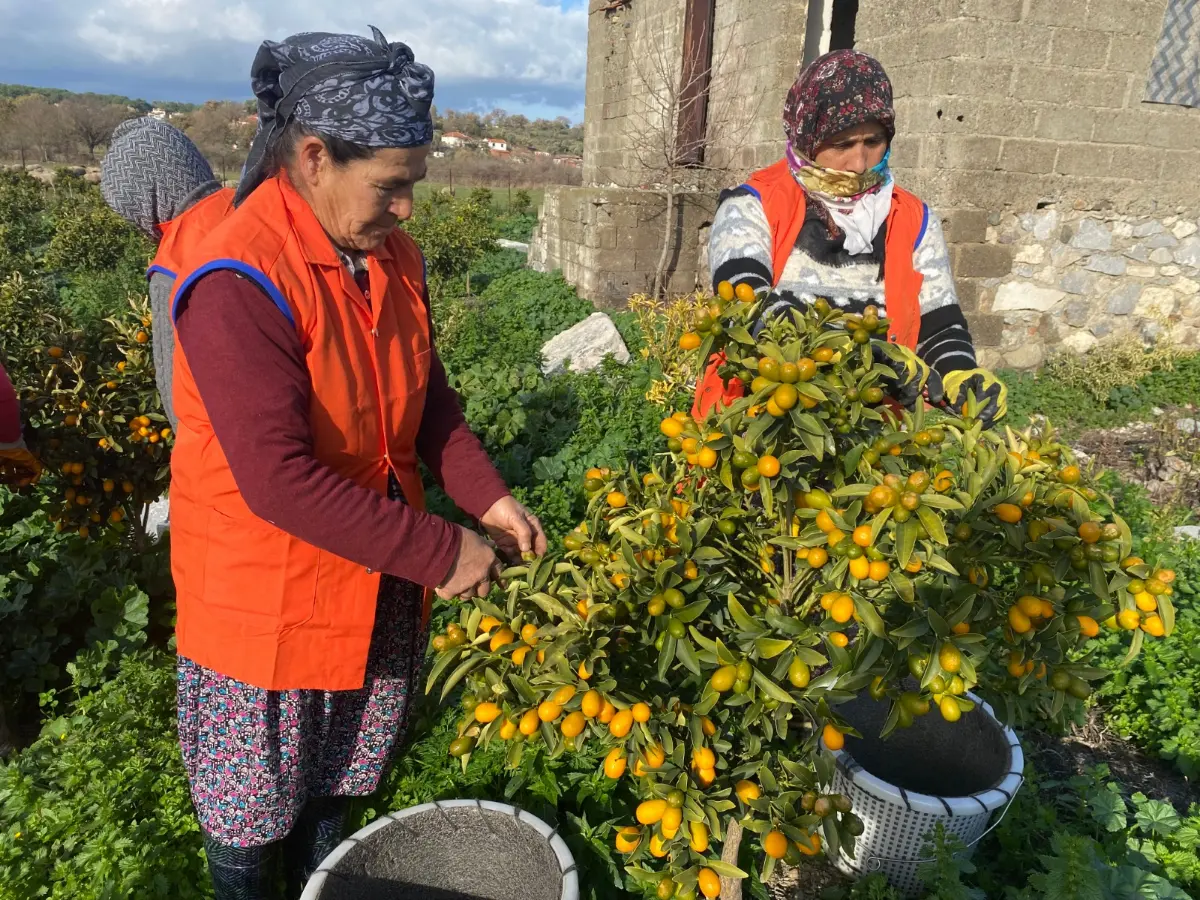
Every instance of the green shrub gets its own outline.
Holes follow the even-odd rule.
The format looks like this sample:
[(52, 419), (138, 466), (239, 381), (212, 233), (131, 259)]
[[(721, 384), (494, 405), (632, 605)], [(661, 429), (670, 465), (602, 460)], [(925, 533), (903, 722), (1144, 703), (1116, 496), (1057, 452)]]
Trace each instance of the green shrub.
[(459, 200), (444, 191), (439, 191), (416, 204), (412, 218), (404, 224), (404, 228), (413, 238), (424, 254), (430, 293), (436, 299), (441, 297), (447, 284), (457, 278), (465, 276), (484, 253), (494, 249), (495, 231), (490, 204), (483, 204), (473, 199)]
[(78, 696), (59, 717), (48, 724), (39, 740), (6, 765), (0, 765), (0, 895), (7, 900), (114, 900), (118, 898), (155, 898), (188, 900), (211, 896), (199, 835), (175, 734), (175, 673), (173, 656), (148, 655), (124, 659), (119, 674), (96, 691)]
[(1160, 339), (1147, 348), (1139, 334), (1128, 333), (1107, 338), (1086, 354), (1066, 352), (1055, 357), (1045, 366), (1044, 376), (1063, 386), (1090, 394), (1095, 401), (1106, 403), (1113, 390), (1132, 386), (1152, 373), (1159, 371), (1169, 371), (1179, 354), (1178, 348), (1168, 339)]

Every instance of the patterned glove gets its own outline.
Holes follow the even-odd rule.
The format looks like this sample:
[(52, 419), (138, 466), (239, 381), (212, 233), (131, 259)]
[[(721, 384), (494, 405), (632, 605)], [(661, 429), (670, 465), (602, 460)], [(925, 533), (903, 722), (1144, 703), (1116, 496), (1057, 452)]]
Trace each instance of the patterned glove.
[(932, 405), (939, 406), (943, 404), (944, 398), (943, 383), (941, 377), (921, 360), (916, 359), (916, 365), (912, 364), (913, 356), (906, 361), (895, 357), (888, 350), (884, 341), (871, 341), (871, 347), (874, 361), (889, 368), (895, 373), (893, 377), (884, 377), (881, 385), (886, 393), (907, 409), (914, 409), (917, 403), (923, 399)]
[(976, 415), (983, 423), (985, 428), (990, 428), (1007, 414), (1007, 388), (991, 371), (981, 368), (950, 372), (943, 380), (947, 405), (957, 412), (966, 415), (970, 411), (968, 405), (969, 399), (972, 395), (979, 405)]
[(10, 449), (0, 449), (0, 484), (15, 488), (26, 487), (36, 482), (42, 471), (42, 466), (39, 460), (25, 448), (20, 446)]

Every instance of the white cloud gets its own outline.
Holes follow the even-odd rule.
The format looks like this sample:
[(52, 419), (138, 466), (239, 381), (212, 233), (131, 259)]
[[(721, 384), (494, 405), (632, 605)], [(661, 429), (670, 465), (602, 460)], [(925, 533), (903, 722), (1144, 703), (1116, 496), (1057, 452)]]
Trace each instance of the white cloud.
[(108, 91), (129, 92), (122, 84), (190, 85), (202, 94), (207, 85), (227, 92), (240, 81), (248, 95), (248, 71), (256, 48), (263, 39), (281, 39), (300, 30), (369, 33), (369, 25), (377, 25), (390, 40), (410, 43), (419, 59), (435, 68), (444, 100), (486, 105), (514, 98), (530, 106), (575, 110), (581, 106), (586, 62), (587, 9), (573, 1), (565, 10), (557, 0), (366, 0), (350, 4), (321, 0), (213, 0), (201, 4), (187, 0), (0, 0), (0, 32), (7, 35), (8, 59), (0, 60), (0, 80), (21, 81), (22, 70), (48, 84), (57, 70), (74, 82), (90, 77), (114, 84)]

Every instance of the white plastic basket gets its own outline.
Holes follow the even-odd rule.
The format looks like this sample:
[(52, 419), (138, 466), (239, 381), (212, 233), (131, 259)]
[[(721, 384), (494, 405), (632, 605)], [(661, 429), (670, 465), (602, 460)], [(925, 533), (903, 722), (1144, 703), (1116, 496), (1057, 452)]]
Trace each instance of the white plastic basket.
[[(868, 772), (843, 749), (835, 753), (836, 769), (832, 790), (850, 797), (854, 812), (863, 822), (864, 832), (856, 841), (854, 859), (841, 852), (837, 864), (843, 872), (859, 877), (878, 872), (883, 873), (894, 887), (908, 896), (919, 894), (922, 885), (917, 873), (921, 863), (929, 860), (921, 855), (929, 835), (939, 822), (966, 845), (968, 858), (977, 843), (1000, 822), (1023, 782), (1024, 756), (1016, 734), (997, 720), (991, 707), (974, 695), (968, 695), (1002, 732), (1009, 745), (1008, 765), (995, 785), (983, 791), (959, 797), (943, 797), (904, 790)], [(988, 822), (997, 810), (1003, 811), (989, 829)]]
[[(383, 816), (369, 824), (342, 843), (325, 859), (302, 893), (301, 900), (317, 900), (340, 893), (336, 881), (346, 875), (343, 864), (349, 854), (398, 824), (415, 825), (424, 835), (427, 821), (431, 832), (449, 825), (450, 833), (456, 829), (449, 814), (470, 825), (480, 824), (479, 831), (487, 837), (476, 845), (471, 859), (461, 857), (439, 861), (434, 872), (420, 872), (424, 875), (442, 873), (441, 877), (421, 880), (426, 887), (412, 886), (423, 897), (427, 889), (456, 896), (463, 891), (463, 877), (471, 875), (472, 867), (485, 864), (490, 854), (518, 852), (520, 848), (506, 844), (506, 837), (513, 827), (533, 832), (546, 842), (551, 852), (550, 862), (540, 852), (537, 859), (526, 859), (525, 879), (542, 875), (550, 880), (541, 887), (553, 887), (558, 900), (580, 900), (579, 881), (574, 859), (565, 842), (556, 830), (534, 815), (508, 804), (474, 800), (450, 800), (424, 804)], [(486, 885), (480, 897), (513, 897), (530, 895), (508, 885)], [(368, 896), (372, 891), (360, 887), (350, 892), (354, 896)], [(452, 850), (453, 834), (442, 832), (442, 838)], [(545, 896), (546, 890), (536, 890), (526, 882), (525, 891)], [(380, 860), (380, 874), (389, 867), (384, 860)], [(390, 885), (386, 896), (402, 886)], [(427, 857), (430, 863), (436, 859), (436, 852)], [(528, 863), (543, 867), (539, 872)], [(405, 847), (406, 855), (416, 848)]]

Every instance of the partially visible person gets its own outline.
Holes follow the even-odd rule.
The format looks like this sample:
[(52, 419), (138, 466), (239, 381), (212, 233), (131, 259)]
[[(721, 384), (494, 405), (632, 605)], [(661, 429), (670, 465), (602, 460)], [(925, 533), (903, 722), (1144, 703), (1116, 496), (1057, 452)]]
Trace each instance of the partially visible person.
[[(860, 314), (873, 305), (890, 319), (889, 339), (912, 350), (929, 366), (931, 402), (963, 402), (967, 389), (986, 399), (982, 417), (988, 425), (1004, 414), (1004, 388), (992, 374), (978, 367), (971, 335), (957, 299), (948, 250), (938, 217), (919, 199), (896, 184), (889, 166), (891, 142), (896, 130), (891, 81), (878, 61), (857, 50), (840, 50), (825, 55), (804, 69), (785, 100), (784, 125), (787, 141), (785, 159), (752, 175), (743, 186), (724, 192), (711, 230), (709, 255), (714, 289), (722, 282), (773, 292), (776, 298), (765, 311), (765, 318), (824, 299), (837, 309)], [(714, 360), (699, 385), (693, 413), (699, 416), (742, 395), (740, 380), (726, 385), (717, 373), (723, 360)], [(894, 388), (902, 396), (905, 386), (896, 380)], [(911, 406), (917, 395), (903, 396)]]
[(106, 202), (115, 212), (157, 244), (157, 252), (147, 272), (153, 327), (153, 352), (156, 380), (163, 407), (173, 429), (177, 425), (172, 396), (172, 371), (175, 335), (168, 305), (185, 252), (207, 234), (232, 210), (234, 190), (221, 186), (203, 155), (185, 134), (165, 122), (148, 116), (124, 121), (114, 131), (101, 166), (101, 190)]
[(37, 481), (42, 471), (42, 465), (35, 455), (29, 451), (24, 440), (19, 400), (13, 385), (1, 363), (0, 366), (0, 484), (13, 488), (27, 487)]

